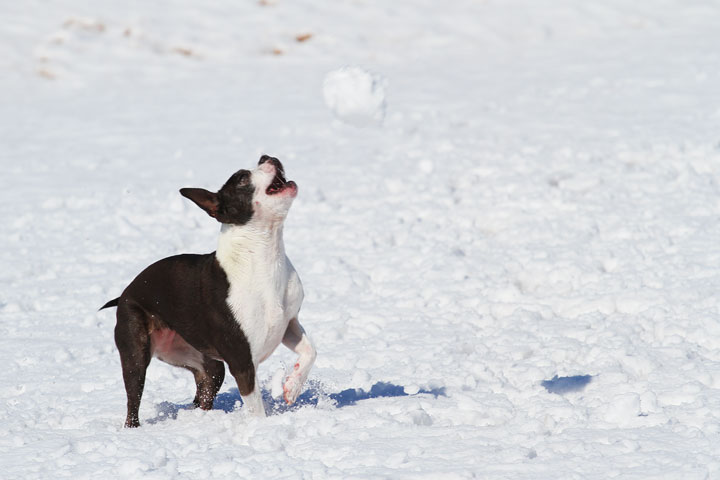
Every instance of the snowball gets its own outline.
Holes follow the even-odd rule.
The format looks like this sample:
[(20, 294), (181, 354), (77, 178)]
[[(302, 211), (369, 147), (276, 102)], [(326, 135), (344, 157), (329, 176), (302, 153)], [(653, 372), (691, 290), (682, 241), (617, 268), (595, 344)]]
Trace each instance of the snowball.
[(325, 103), (338, 119), (346, 123), (356, 126), (366, 126), (382, 122), (385, 114), (385, 80), (378, 75), (373, 74), (358, 67), (345, 67), (326, 74), (323, 89)]

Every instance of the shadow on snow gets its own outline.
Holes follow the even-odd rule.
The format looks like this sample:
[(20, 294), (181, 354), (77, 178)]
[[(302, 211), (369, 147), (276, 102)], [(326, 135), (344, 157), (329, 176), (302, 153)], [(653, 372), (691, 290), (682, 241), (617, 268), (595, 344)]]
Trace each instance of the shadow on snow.
[(543, 381), (541, 384), (549, 393), (563, 394), (568, 392), (581, 391), (592, 381), (592, 375), (580, 375), (564, 377), (558, 377), (556, 374), (552, 379)]
[[(326, 393), (320, 383), (315, 381), (308, 381), (306, 390), (301, 394), (293, 405), (287, 405), (282, 398), (278, 399), (273, 398), (269, 390), (263, 389), (263, 399), (268, 415), (276, 415), (295, 410), (308, 406), (326, 405), (332, 408), (342, 408), (355, 405), (360, 401), (379, 398), (398, 397), (421, 395), (445, 396), (445, 388), (420, 389), (416, 394), (411, 395), (405, 392), (404, 387), (385, 382), (375, 383), (368, 391), (361, 389), (347, 389), (337, 393)], [(177, 404), (170, 402), (162, 402), (156, 406), (156, 417), (145, 421), (149, 424), (153, 424), (170, 419), (176, 419), (180, 410), (191, 410), (195, 408), (192, 403), (184, 404)], [(227, 413), (231, 412), (243, 403), (237, 388), (232, 388), (228, 391), (217, 395), (213, 405), (213, 410), (221, 410)]]

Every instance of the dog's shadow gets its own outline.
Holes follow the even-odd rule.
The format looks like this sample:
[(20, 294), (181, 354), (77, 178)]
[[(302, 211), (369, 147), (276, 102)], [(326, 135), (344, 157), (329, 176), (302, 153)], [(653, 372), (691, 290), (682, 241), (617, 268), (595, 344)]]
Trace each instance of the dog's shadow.
[[(421, 395), (446, 396), (444, 387), (427, 389), (421, 389), (415, 394), (408, 394), (402, 386), (384, 382), (375, 383), (368, 391), (361, 389), (347, 389), (337, 393), (327, 393), (321, 383), (316, 381), (308, 381), (306, 390), (301, 394), (293, 405), (287, 405), (282, 398), (274, 399), (268, 389), (262, 389), (263, 401), (268, 415), (277, 415), (310, 406), (315, 407), (321, 404), (330, 408), (342, 408), (355, 405), (360, 401), (378, 398), (397, 397)], [(146, 421), (150, 425), (170, 419), (176, 419), (180, 410), (191, 410), (195, 408), (192, 403), (184, 404), (177, 404), (170, 402), (162, 402), (156, 406), (156, 416)], [(226, 392), (218, 394), (213, 405), (213, 410), (219, 410), (229, 413), (242, 405), (242, 400), (237, 388), (233, 388)]]

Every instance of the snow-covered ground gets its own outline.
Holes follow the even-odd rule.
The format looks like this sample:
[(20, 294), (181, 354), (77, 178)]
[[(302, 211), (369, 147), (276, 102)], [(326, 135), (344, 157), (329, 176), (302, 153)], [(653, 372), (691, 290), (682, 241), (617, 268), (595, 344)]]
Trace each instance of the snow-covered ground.
[[(27, 0), (0, 4), (0, 472), (1, 478), (293, 478), (720, 479), (720, 4), (716, 1), (418, 0), (191, 2), (100, 2)], [(218, 225), (178, 193), (179, 187), (219, 188), (233, 171), (254, 165), (261, 152), (278, 156), (301, 189), (285, 228), (286, 248), (305, 285), (306, 297), (301, 317), (320, 354), (299, 404), (288, 409), (273, 393), (293, 355), (280, 349), (259, 371), (270, 416), (262, 421), (243, 416), (235, 383), (227, 379), (212, 412), (188, 409), (195, 390), (191, 374), (156, 361), (151, 364), (137, 430), (121, 429), (126, 406), (118, 355), (113, 343), (114, 311), (96, 312), (150, 262), (175, 253), (213, 251)]]

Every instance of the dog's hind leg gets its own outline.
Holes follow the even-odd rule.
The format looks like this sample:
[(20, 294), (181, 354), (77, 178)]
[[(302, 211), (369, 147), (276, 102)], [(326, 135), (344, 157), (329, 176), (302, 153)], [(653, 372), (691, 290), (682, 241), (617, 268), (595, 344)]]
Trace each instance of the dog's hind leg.
[(195, 377), (197, 389), (196, 395), (193, 404), (198, 407), (204, 410), (208, 410), (212, 409), (214, 400), (224, 380), (225, 372), (225, 367), (223, 362), (214, 360), (205, 356), (203, 363), (204, 372), (195, 369), (191, 369)]
[(127, 415), (124, 427), (139, 427), (139, 408), (145, 381), (147, 368), (151, 359), (150, 337), (148, 331), (148, 325), (145, 312), (138, 307), (125, 304), (120, 304), (117, 313), (117, 323), (115, 329), (115, 342), (120, 354), (123, 376), (127, 397)]

